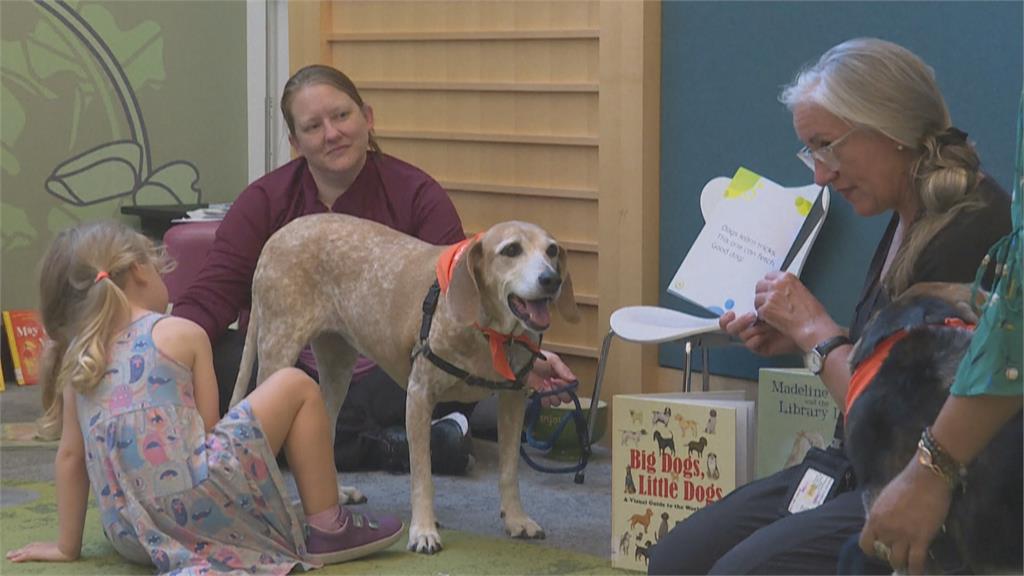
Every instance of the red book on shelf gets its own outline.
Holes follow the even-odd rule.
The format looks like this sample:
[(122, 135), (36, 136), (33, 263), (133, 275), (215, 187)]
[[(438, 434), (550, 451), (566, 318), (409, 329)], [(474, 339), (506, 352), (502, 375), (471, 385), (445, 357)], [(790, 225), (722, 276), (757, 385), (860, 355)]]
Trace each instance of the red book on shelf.
[(46, 335), (37, 310), (10, 310), (3, 312), (3, 322), (7, 335), (16, 380), (19, 385), (28, 385), (35, 384), (38, 380), (39, 365)]

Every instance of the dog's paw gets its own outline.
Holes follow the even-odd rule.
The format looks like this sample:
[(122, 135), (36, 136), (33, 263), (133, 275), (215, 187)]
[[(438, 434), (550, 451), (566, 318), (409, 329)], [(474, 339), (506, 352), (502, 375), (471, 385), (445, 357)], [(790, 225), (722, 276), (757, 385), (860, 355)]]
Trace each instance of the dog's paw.
[(533, 539), (545, 539), (545, 534), (542, 528), (534, 521), (530, 518), (525, 516), (515, 519), (506, 516), (504, 521), (507, 535), (514, 538)]
[(439, 552), (442, 548), (441, 538), (436, 529), (422, 529), (412, 525), (409, 531), (409, 539), (407, 549), (416, 553), (431, 554)]
[(339, 486), (339, 502), (343, 505), (361, 504), (366, 502), (367, 498), (361, 491), (354, 487), (348, 486)]

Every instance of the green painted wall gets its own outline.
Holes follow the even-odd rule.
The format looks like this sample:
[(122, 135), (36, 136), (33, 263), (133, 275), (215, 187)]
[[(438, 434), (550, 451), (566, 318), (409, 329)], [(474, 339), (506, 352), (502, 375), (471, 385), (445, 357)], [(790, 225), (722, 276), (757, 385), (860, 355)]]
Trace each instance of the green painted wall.
[(57, 231), (78, 223), (113, 217), (137, 226), (137, 218), (120, 215), (120, 206), (230, 201), (245, 187), (247, 176), (245, 2), (231, 1), (118, 0), (89, 2), (0, 2), (0, 134), (2, 138), (0, 189), (0, 308), (37, 307), (37, 264)]

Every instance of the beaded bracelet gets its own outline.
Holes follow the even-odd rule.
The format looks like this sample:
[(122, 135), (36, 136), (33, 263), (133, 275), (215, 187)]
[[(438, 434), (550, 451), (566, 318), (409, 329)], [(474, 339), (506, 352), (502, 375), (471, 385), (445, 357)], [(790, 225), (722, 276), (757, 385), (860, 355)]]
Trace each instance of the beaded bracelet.
[(942, 448), (934, 438), (928, 426), (923, 431), (918, 446), (918, 462), (944, 479), (952, 488), (964, 487), (967, 472), (966, 467), (955, 460)]

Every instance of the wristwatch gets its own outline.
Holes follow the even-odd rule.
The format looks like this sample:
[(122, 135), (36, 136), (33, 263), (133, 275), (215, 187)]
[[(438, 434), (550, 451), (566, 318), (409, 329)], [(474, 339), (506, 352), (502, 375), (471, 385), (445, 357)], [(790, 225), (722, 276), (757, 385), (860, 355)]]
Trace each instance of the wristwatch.
[(852, 344), (851, 338), (843, 334), (826, 339), (817, 345), (804, 355), (804, 361), (805, 367), (815, 375), (820, 375), (823, 369), (826, 357), (831, 352), (837, 347), (848, 344)]
[(941, 477), (948, 483), (951, 488), (956, 488), (962, 484), (966, 474), (966, 467), (955, 460), (941, 448), (932, 435), (929, 428), (925, 428), (919, 441), (917, 453), (917, 461), (922, 465)]

